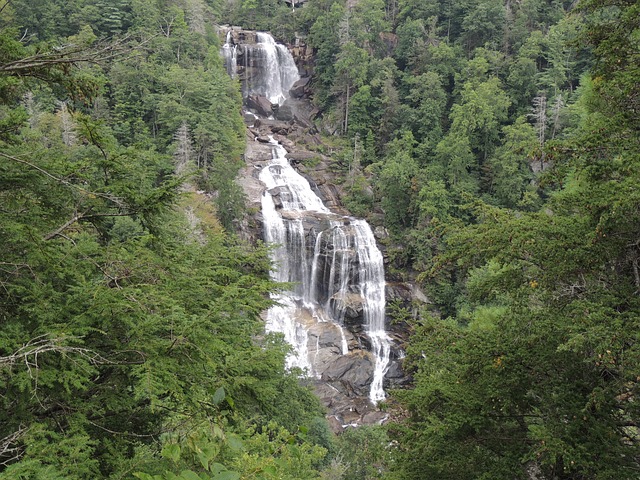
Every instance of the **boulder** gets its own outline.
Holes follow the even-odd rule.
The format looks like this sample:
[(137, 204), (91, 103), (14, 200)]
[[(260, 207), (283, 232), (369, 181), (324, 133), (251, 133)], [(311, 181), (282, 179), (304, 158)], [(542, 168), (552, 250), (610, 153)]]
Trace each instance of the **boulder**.
[(380, 411), (371, 411), (364, 414), (361, 420), (361, 423), (367, 425), (380, 425), (384, 423), (388, 419), (389, 415), (387, 413)]
[(268, 193), (272, 196), (275, 208), (280, 210), (283, 206), (282, 195), (290, 196), (290, 192), (288, 186), (278, 186), (269, 190)]
[(364, 396), (368, 395), (369, 386), (372, 380), (374, 366), (369, 354), (361, 352), (340, 357), (326, 368), (321, 377), (322, 381), (329, 382), (349, 396)]
[(297, 150), (298, 151), (293, 151), (289, 152), (286, 156), (291, 164), (295, 164), (304, 162), (313, 159), (318, 158), (318, 154), (313, 152)]
[(377, 240), (383, 240), (389, 237), (387, 230), (382, 226), (376, 226), (374, 230), (374, 235)]
[(279, 134), (274, 134), (274, 139), (284, 147), (287, 151), (288, 152), (294, 149), (295, 147), (295, 143), (284, 136)]
[(345, 294), (337, 294), (332, 297), (331, 300), (332, 305), (335, 310), (344, 312), (346, 318), (351, 319), (358, 319), (362, 318), (363, 312), (363, 299), (361, 295), (357, 293), (347, 293)]
[(334, 434), (339, 434), (343, 432), (344, 431), (344, 427), (342, 426), (342, 422), (338, 419), (336, 415), (330, 415), (327, 419), (329, 426), (329, 427)]
[(274, 117), (278, 120), (288, 122), (293, 121), (295, 117), (292, 107), (289, 105), (285, 104), (280, 106), (275, 110)]
[(255, 125), (256, 120), (257, 118), (253, 113), (249, 112), (245, 112), (243, 115), (243, 118), (246, 125), (251, 126)]
[(260, 115), (264, 117), (269, 117), (273, 115), (273, 106), (269, 99), (263, 96), (259, 95), (250, 95), (247, 99), (247, 106), (256, 111)]
[(295, 98), (302, 98), (306, 92), (306, 88), (310, 81), (312, 77), (303, 77), (294, 83), (289, 91), (290, 95)]

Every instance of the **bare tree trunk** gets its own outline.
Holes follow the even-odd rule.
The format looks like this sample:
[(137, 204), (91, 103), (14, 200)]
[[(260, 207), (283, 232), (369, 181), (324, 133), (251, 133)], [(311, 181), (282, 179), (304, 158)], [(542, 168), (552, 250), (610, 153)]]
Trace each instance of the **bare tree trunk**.
[(347, 135), (346, 134), (348, 130), (349, 105), (350, 99), (350, 86), (351, 85), (347, 84), (346, 93), (345, 114), (344, 119), (343, 130), (343, 134)]

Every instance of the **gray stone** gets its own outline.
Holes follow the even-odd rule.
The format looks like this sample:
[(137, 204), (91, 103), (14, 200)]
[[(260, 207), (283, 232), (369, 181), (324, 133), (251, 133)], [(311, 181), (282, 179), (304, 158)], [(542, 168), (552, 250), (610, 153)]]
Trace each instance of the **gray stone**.
[(362, 417), (361, 423), (367, 425), (380, 425), (384, 423), (388, 419), (389, 415), (387, 413), (380, 411), (373, 411), (365, 413)]
[(342, 422), (340, 421), (336, 415), (331, 415), (327, 417), (327, 422), (328, 420), (329, 427), (334, 434), (339, 434), (343, 432), (344, 431), (344, 427), (342, 426)]
[(333, 383), (339, 381), (345, 392), (351, 396), (366, 396), (373, 376), (373, 364), (368, 353), (360, 352), (340, 357), (330, 365), (329, 365), (320, 378), (324, 381)]
[(247, 99), (247, 106), (251, 109), (255, 110), (257, 114), (264, 117), (268, 117), (273, 115), (273, 106), (269, 99), (263, 96), (259, 95), (250, 95)]
[(285, 104), (280, 106), (275, 110), (274, 117), (278, 120), (288, 122), (294, 120), (294, 114), (293, 110), (291, 106)]
[(296, 164), (313, 159), (320, 157), (316, 153), (307, 151), (302, 151), (298, 150), (296, 151), (288, 152), (286, 156), (292, 164)]
[(376, 226), (373, 233), (376, 239), (379, 240), (385, 239), (389, 237), (387, 230), (382, 226)]
[(293, 85), (289, 91), (290, 95), (295, 98), (302, 98), (306, 92), (306, 88), (310, 81), (312, 77), (304, 77), (296, 81)]
[(331, 299), (331, 303), (336, 310), (344, 312), (345, 316), (350, 319), (358, 319), (362, 318), (363, 312), (363, 299), (361, 295), (357, 293), (350, 293), (346, 294), (336, 294)]

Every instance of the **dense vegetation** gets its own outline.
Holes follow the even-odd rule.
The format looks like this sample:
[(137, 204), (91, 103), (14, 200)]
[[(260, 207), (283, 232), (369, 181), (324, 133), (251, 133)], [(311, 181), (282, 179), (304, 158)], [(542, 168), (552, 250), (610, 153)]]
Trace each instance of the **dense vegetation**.
[[(483, 0), (310, 0), (295, 10), (278, 0), (117, 0), (0, 0), (0, 236), (3, 246), (0, 279), (0, 478), (193, 478), (197, 478), (631, 479), (640, 477), (638, 408), (640, 288), (640, 86), (639, 6), (635, 0), (523, 1)], [(416, 317), (398, 312), (413, 328), (405, 364), (414, 376), (414, 389), (395, 393), (400, 418), (384, 430), (362, 428), (332, 439), (313, 396), (282, 368), (286, 349), (277, 338), (262, 336), (258, 317), (275, 286), (268, 281), (266, 252), (240, 244), (229, 231), (242, 210), (242, 197), (232, 180), (239, 169), (244, 137), (237, 86), (226, 76), (219, 59), (215, 22), (269, 30), (284, 41), (302, 33), (315, 51), (314, 100), (322, 113), (317, 122), (336, 152), (335, 166), (349, 172), (347, 206), (388, 228), (392, 275), (417, 278), (434, 304)]]
[(0, 241), (3, 250), (0, 265), (0, 479), (191, 478), (315, 478), (328, 460), (329, 437), (317, 399), (283, 368), (286, 349), (279, 338), (264, 335), (259, 315), (269, 304), (269, 293), (277, 287), (269, 281), (266, 250), (241, 244), (226, 229), (241, 210), (242, 198), (233, 180), (241, 164), (244, 136), (239, 90), (222, 66), (209, 8), (198, 2), (0, 1)]

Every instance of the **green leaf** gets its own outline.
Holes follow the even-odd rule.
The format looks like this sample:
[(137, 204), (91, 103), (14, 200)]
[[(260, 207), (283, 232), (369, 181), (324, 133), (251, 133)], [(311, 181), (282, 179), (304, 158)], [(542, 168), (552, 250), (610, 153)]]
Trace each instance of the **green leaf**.
[(183, 470), (180, 474), (183, 479), (186, 480), (201, 480), (203, 479), (194, 472), (190, 470)]
[(217, 456), (219, 450), (218, 446), (214, 444), (208, 443), (200, 448), (197, 452), (197, 456), (200, 462), (204, 469), (208, 470), (210, 469), (209, 465), (213, 459)]
[(214, 435), (218, 438), (224, 438), (224, 433), (222, 429), (217, 425), (214, 425), (213, 427), (213, 431)]
[(175, 443), (165, 444), (161, 453), (163, 457), (172, 460), (175, 464), (180, 460), (181, 449), (179, 445)]
[(213, 396), (212, 401), (213, 405), (219, 405), (225, 398), (225, 391), (223, 387), (219, 387), (216, 391)]
[(244, 450), (244, 445), (241, 439), (236, 435), (231, 434), (227, 436), (227, 443), (230, 449), (236, 452)]
[(222, 472), (226, 471), (226, 467), (223, 465), (219, 463), (213, 463), (210, 468), (211, 474), (212, 472), (215, 476), (216, 475)]

